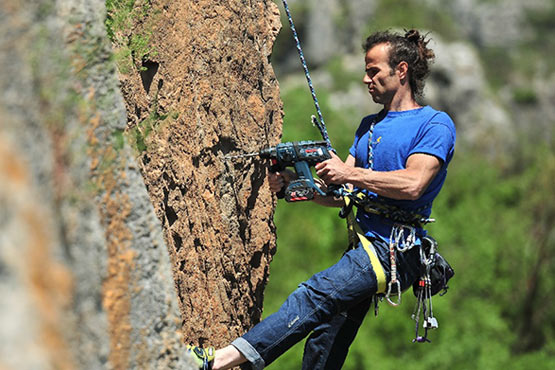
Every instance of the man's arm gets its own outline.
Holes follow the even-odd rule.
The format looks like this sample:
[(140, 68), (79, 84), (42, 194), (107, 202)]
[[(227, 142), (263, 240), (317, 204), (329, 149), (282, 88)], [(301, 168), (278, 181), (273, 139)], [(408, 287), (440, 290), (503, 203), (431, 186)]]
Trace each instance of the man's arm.
[(316, 166), (316, 171), (319, 177), (327, 184), (333, 183), (338, 184), (343, 184), (348, 183), (360, 188), (367, 189), (379, 195), (394, 199), (405, 200), (415, 200), (420, 198), (440, 169), (442, 165), (442, 161), (435, 156), (421, 153), (412, 154), (407, 160), (406, 169), (386, 172), (373, 171), (373, 170), (354, 167), (354, 158), (350, 155), (345, 163), (340, 160), (334, 153), (331, 159), (321, 163)]

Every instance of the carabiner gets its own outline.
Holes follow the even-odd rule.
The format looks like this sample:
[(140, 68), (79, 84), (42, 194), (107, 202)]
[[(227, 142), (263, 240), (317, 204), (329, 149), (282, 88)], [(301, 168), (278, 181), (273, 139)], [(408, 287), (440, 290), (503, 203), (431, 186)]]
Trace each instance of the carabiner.
[[(401, 303), (401, 293), (402, 295), (400, 281), (398, 280), (394, 280), (396, 281), (390, 281), (388, 285), (388, 289), (386, 295), (386, 299), (389, 304), (393, 306), (399, 306)], [(390, 298), (391, 290), (393, 282), (394, 283), (396, 283), (397, 287), (397, 294), (398, 298), (397, 302), (393, 302)]]

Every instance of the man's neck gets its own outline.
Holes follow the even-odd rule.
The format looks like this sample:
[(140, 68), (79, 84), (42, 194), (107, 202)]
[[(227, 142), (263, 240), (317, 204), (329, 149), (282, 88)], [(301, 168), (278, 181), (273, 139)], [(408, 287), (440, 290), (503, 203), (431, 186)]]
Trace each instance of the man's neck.
[(384, 104), (384, 109), (387, 111), (404, 111), (416, 109), (422, 106), (416, 102), (411, 92), (409, 91), (399, 91), (392, 99), (389, 104)]

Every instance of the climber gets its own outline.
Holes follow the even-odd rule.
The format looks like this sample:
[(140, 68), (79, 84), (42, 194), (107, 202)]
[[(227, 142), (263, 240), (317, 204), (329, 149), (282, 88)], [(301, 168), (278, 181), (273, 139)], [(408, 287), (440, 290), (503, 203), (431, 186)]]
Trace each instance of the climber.
[[(384, 106), (381, 112), (363, 118), (345, 163), (337, 155), (315, 166), (323, 188), (330, 184), (345, 184), (351, 189), (358, 189), (365, 197), (390, 209), (429, 216), (432, 202), (439, 192), (446, 177), (447, 167), (453, 155), (455, 140), (455, 127), (448, 114), (420, 104), (425, 80), (430, 71), (429, 65), (435, 57), (425, 36), (413, 29), (403, 35), (390, 31), (374, 33), (367, 38), (364, 45), (365, 57), (365, 74), (363, 79), (374, 102)], [(269, 364), (296, 343), (309, 335), (305, 345), (302, 369), (341, 369), (350, 346), (376, 295), (384, 292), (385, 282), (397, 281), (398, 287), (393, 286), (393, 294), (399, 294), (413, 284), (419, 276), (420, 259), (418, 246), (425, 234), (421, 224), (400, 225), (392, 215), (359, 207), (356, 216), (357, 227), (371, 244), (371, 251), (359, 243), (345, 253), (336, 264), (310, 278), (289, 296), (278, 311), (262, 321), (230, 345), (217, 351), (190, 346), (189, 351), (195, 354), (202, 369), (227, 369), (249, 361), (252, 369), (260, 369)], [(268, 175), (270, 189), (276, 193), (292, 179), (293, 172), (287, 171)], [(313, 200), (319, 204), (329, 206), (343, 206), (343, 200), (332, 196), (318, 196)]]

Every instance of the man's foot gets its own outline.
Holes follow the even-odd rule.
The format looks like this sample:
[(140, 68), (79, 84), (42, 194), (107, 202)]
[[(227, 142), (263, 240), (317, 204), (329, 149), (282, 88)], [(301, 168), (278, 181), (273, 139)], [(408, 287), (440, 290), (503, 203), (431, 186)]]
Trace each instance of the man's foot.
[(191, 345), (187, 345), (187, 350), (192, 356), (198, 365), (200, 370), (211, 370), (213, 363), (215, 355), (215, 351), (214, 347), (209, 347), (205, 349), (204, 348)]

